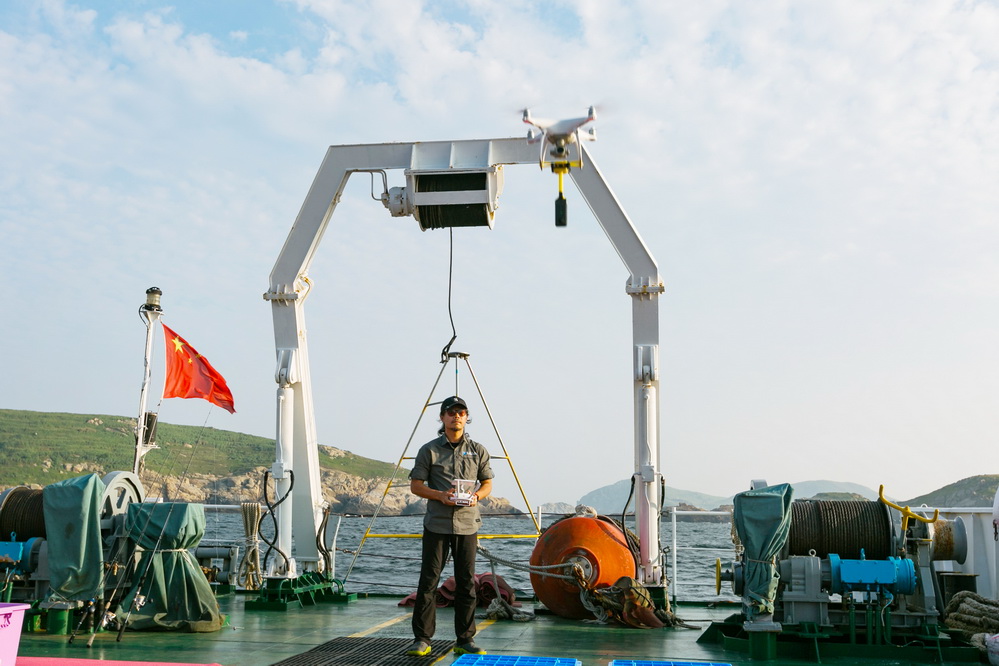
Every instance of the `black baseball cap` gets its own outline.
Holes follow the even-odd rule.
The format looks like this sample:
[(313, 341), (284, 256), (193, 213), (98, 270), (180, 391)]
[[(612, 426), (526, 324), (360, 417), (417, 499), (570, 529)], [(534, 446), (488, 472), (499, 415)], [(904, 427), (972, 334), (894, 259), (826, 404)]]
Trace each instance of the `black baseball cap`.
[(442, 401), (440, 411), (442, 414), (453, 407), (459, 407), (467, 410), (468, 406), (463, 399), (457, 396), (451, 396)]

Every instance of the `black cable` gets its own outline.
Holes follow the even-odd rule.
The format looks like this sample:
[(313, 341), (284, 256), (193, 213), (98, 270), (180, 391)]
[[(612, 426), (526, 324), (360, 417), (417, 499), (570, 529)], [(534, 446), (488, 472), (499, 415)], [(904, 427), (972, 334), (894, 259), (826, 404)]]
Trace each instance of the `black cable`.
[[(667, 490), (664, 476), (660, 475), (660, 484), (661, 488), (660, 497), (659, 510), (657, 522), (661, 523), (663, 517)], [(668, 560), (667, 554), (669, 551), (669, 546), (665, 546), (660, 549), (662, 560), (661, 570), (662, 572), (662, 578), (668, 588), (672, 581), (666, 576), (666, 564)]]
[[(294, 474), (293, 470), (288, 470), (290, 484), (287, 492), (275, 504), (271, 505), (267, 491), (267, 481), (270, 474), (270, 470), (266, 470), (264, 474), (263, 485), (263, 495), (265, 503), (268, 508), (268, 512), (259, 519), (257, 527), (258, 534), (261, 540), (268, 544), (268, 548), (263, 557), (261, 567), (266, 570), (267, 559), (272, 551), (277, 552), (283, 559), (287, 566), (289, 562), (289, 558), (281, 549), (276, 546), (278, 540), (279, 532), (277, 519), (274, 510), (289, 497), (294, 485)], [(274, 529), (274, 534), (273, 541), (268, 541), (259, 528), (268, 514), (272, 518)]]
[(452, 337), (442, 350), (441, 355), (441, 363), (446, 364), (448, 360), (450, 349), (457, 337), (453, 317), (451, 304), (452, 286), (453, 262), (453, 228), (449, 228), (449, 238), (450, 242), (449, 259), (448, 290), (448, 314), (452, 329)]
[(663, 516), (666, 498), (666, 493), (667, 491), (664, 476), (660, 476), (660, 484), (661, 488), (658, 520), (661, 521)]
[(625, 537), (626, 543), (636, 563), (636, 567), (641, 558), (640, 547), (635, 537), (627, 528), (625, 520), (627, 509), (634, 494), (635, 486), (635, 476), (631, 476), (631, 484), (629, 494), (624, 507), (622, 510), (620, 527)]
[(332, 568), (333, 562), (331, 553), (325, 544), (328, 524), (331, 513), (331, 509), (328, 505), (324, 510), (323, 517), (316, 536), (316, 544), (318, 552), (322, 556), (325, 566), (325, 570), (328, 577)]
[(628, 497), (624, 506), (622, 510), (621, 517), (621, 523), (622, 527), (626, 524), (625, 520), (627, 509), (630, 504), (632, 498), (634, 494), (635, 484), (635, 479), (634, 474), (631, 478), (631, 483)]

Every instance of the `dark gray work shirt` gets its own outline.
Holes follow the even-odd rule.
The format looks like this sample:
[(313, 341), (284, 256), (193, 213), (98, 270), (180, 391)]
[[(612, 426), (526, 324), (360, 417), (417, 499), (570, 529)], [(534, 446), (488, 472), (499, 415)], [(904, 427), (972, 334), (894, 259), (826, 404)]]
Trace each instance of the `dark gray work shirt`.
[[(441, 491), (451, 490), (453, 479), (475, 480), (481, 482), (495, 477), (490, 465), (490, 455), (485, 448), (464, 434), (461, 441), (453, 445), (442, 435), (422, 446), (416, 456), (414, 467), (408, 478), (422, 481), (430, 488)], [(478, 506), (450, 506), (436, 500), (428, 500), (423, 526), (429, 531), (441, 534), (454, 534), (465, 535), (477, 533), (481, 523), (481, 519)]]

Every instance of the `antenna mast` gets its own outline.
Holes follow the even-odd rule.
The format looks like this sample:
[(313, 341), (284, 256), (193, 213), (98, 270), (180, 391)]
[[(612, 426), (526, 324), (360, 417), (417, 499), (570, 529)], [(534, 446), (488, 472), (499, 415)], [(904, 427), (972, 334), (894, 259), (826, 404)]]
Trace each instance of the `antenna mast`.
[(158, 287), (150, 287), (146, 292), (146, 301), (139, 309), (140, 318), (144, 320), (146, 331), (143, 380), (140, 392), (139, 412), (136, 429), (135, 453), (133, 463), (133, 473), (139, 475), (143, 466), (142, 459), (150, 450), (159, 448), (155, 443), (155, 432), (158, 414), (146, 411), (148, 387), (151, 376), (151, 366), (152, 346), (154, 334), (154, 324), (158, 322), (163, 313), (160, 303), (162, 292)]

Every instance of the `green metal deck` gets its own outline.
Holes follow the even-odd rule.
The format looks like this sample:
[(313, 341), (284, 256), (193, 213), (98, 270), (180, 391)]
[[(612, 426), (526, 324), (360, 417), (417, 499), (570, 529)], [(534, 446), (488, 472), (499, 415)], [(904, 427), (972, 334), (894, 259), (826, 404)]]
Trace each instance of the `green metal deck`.
[[(166, 632), (127, 632), (119, 643), (114, 632), (98, 632), (91, 648), (86, 647), (88, 635), (78, 635), (71, 645), (64, 636), (41, 633), (23, 633), (20, 644), (19, 656), (105, 660), (182, 662), (231, 666), (267, 666), (302, 653), (340, 636), (411, 639), (410, 625), (411, 609), (397, 606), (399, 597), (369, 596), (347, 604), (325, 603), (289, 611), (245, 610), (246, 597), (237, 595), (219, 599), (223, 612), (229, 616), (229, 625), (218, 632), (202, 634)], [(713, 620), (719, 623), (738, 609), (734, 605), (712, 607), (703, 605), (679, 606), (677, 615), (701, 629), (673, 629), (645, 630), (569, 620), (541, 613), (531, 622), (479, 620), (476, 642), (491, 655), (574, 658), (580, 660), (583, 666), (605, 666), (615, 660), (708, 662), (738, 664), (752, 661), (744, 651), (728, 650), (716, 643), (697, 642)], [(881, 664), (940, 663), (934, 650), (899, 651), (898, 657), (882, 651), (865, 658), (862, 645), (856, 656), (822, 655), (821, 664)], [(438, 639), (451, 639), (453, 610), (446, 608), (438, 610)], [(792, 666), (818, 663), (806, 649), (804, 658), (781, 658), (765, 663)], [(458, 657), (447, 651), (435, 664), (451, 665)], [(524, 602), (524, 609), (533, 610), (531, 602)]]

